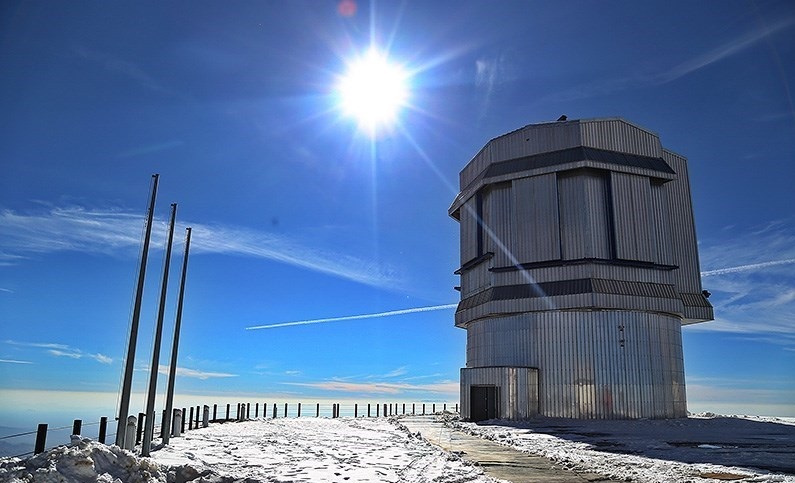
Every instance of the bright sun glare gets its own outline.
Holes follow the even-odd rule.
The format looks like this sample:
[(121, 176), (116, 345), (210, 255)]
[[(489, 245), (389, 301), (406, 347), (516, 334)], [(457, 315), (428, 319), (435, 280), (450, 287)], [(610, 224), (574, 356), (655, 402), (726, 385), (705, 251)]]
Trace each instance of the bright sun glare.
[(338, 91), (341, 97), (341, 108), (345, 114), (356, 119), (360, 127), (373, 135), (380, 127), (387, 127), (395, 121), (401, 108), (405, 106), (408, 98), (408, 74), (396, 64), (390, 63), (386, 56), (370, 49), (364, 56), (349, 64), (348, 70), (341, 79), (338, 87)]

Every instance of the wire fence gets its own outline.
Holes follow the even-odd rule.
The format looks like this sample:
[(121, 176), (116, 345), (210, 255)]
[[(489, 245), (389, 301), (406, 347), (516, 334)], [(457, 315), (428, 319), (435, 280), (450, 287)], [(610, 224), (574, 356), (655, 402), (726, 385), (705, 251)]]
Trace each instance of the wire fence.
[[(172, 436), (213, 424), (258, 419), (315, 417), (338, 418), (372, 418), (411, 415), (428, 415), (443, 412), (458, 412), (458, 403), (348, 403), (344, 404), (330, 403), (292, 403), (262, 401), (220, 405), (199, 405), (175, 409), (170, 422)], [(24, 445), (35, 438), (31, 451), (10, 455), (0, 454), (0, 457), (22, 458), (41, 453), (48, 449), (70, 442), (72, 436), (91, 437), (104, 444), (108, 441), (115, 443), (116, 433), (107, 433), (108, 418), (103, 416), (100, 420), (83, 424), (82, 420), (76, 419), (71, 426), (63, 426), (51, 428), (46, 424), (39, 424), (36, 430), (0, 436), (0, 442), (24, 439)], [(135, 445), (141, 444), (144, 435), (144, 429), (146, 417), (145, 413), (139, 413), (135, 418)], [(153, 439), (161, 439), (163, 435), (165, 411), (154, 414)]]

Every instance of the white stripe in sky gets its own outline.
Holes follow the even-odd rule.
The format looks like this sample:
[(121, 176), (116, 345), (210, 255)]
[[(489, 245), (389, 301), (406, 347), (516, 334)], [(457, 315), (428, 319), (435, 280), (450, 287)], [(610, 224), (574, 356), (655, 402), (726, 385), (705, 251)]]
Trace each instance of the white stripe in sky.
[(701, 276), (703, 277), (748, 271), (780, 265), (795, 263), (795, 259), (786, 259), (782, 260), (772, 261), (758, 263), (725, 268), (706, 271), (701, 271)]
[[(280, 323), (247, 327), (246, 330), (270, 329), (284, 327), (344, 321), (377, 318), (432, 311), (452, 309), (457, 307), (457, 303), (443, 305), (419, 307), (367, 314), (316, 319), (286, 322)], [(781, 260), (758, 263), (705, 271), (699, 273), (702, 277), (726, 274), (753, 270), (786, 264), (795, 263), (795, 259), (786, 259)]]
[(265, 325), (247, 327), (246, 330), (268, 329), (275, 328), (302, 325), (306, 325), (331, 322), (377, 318), (400, 315), (424, 312), (451, 309), (457, 307), (456, 303), (433, 306), (419, 307), (376, 313), (347, 316), (287, 322)]

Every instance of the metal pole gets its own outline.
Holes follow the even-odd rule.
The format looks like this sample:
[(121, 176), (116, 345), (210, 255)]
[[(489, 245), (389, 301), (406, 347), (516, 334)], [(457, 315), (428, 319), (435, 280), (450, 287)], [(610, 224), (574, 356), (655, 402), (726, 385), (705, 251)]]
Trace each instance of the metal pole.
[[(186, 236), (180, 285), (173, 341), (166, 398), (166, 408), (167, 414), (171, 414), (173, 410), (173, 405), (174, 387), (176, 374), (178, 350), (183, 306), (184, 293), (186, 277), (191, 236), (191, 229), (189, 226), (186, 230)], [(163, 444), (168, 444), (170, 432), (169, 423), (167, 423), (163, 439)]]
[(130, 330), (119, 408), (117, 419), (116, 445), (120, 447), (124, 446), (126, 428), (129, 409), (137, 339), (144, 285), (145, 274), (155, 201), (158, 183), (159, 175), (153, 174), (151, 197), (148, 212), (143, 246), (137, 284), (136, 294)]
[(170, 220), (163, 269), (160, 298), (150, 370), (150, 374), (146, 412), (147, 416), (145, 422), (144, 438), (142, 442), (141, 456), (150, 456), (151, 442), (153, 438), (156, 393), (163, 325), (164, 314), (165, 310), (170, 260), (177, 206), (177, 203), (172, 203)]

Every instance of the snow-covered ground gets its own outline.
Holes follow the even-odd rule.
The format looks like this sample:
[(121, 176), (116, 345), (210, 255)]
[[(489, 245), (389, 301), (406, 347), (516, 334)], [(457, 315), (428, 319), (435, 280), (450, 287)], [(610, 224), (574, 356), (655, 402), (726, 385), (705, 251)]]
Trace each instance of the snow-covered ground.
[(178, 438), (172, 438), (169, 446), (153, 451), (151, 458), (140, 458), (130, 452), (76, 438), (72, 447), (60, 447), (27, 460), (0, 459), (0, 481), (18, 483), (30, 481), (45, 483), (65, 481), (73, 482), (128, 483), (180, 483), (197, 480), (203, 483), (260, 482), (460, 482), (487, 483), (496, 481), (485, 476), (482, 470), (453, 454), (445, 452), (409, 432), (394, 419), (308, 418), (257, 420), (238, 423), (215, 424), (203, 429), (191, 431)]
[(795, 482), (795, 418), (769, 418), (754, 416), (722, 416), (706, 413), (687, 418), (667, 420), (581, 420), (541, 418), (523, 422), (489, 421), (478, 424), (461, 422), (454, 418), (445, 418), (445, 425), (527, 452), (547, 457), (567, 468), (597, 473), (617, 479), (645, 482), (701, 482), (732, 479), (748, 482)]
[[(281, 482), (493, 482), (480, 469), (456, 455), (441, 450), (404, 428), (398, 418), (284, 418), (215, 424), (172, 439), (169, 446), (154, 450), (151, 458), (142, 458), (128, 451), (75, 437), (70, 446), (62, 446), (28, 459), (0, 458), (0, 482), (186, 483)], [(449, 415), (438, 417), (442, 423), (518, 449), (548, 457), (564, 467), (608, 476), (614, 479), (641, 482), (705, 482), (732, 479), (747, 482), (795, 482), (795, 418), (767, 418), (743, 416), (720, 417), (708, 414), (682, 420), (588, 421), (542, 418), (524, 422), (491, 421), (484, 424), (464, 423)]]

